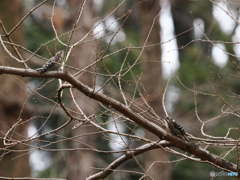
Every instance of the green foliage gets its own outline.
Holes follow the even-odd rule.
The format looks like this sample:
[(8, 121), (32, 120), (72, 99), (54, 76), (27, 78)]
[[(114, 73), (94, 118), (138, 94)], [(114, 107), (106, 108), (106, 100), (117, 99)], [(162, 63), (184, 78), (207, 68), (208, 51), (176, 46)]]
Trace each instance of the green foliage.
[[(23, 28), (24, 26), (25, 37), (27, 38), (25, 38), (28, 49), (34, 52), (37, 48), (38, 49), (41, 44), (45, 43), (54, 38), (54, 34), (51, 32), (47, 32), (42, 30), (33, 20), (29, 19), (25, 22)], [(45, 54), (43, 53), (47, 50), (43, 49), (42, 50), (37, 52), (40, 54)]]
[[(56, 52), (62, 49), (63, 49), (62, 45), (58, 44), (60, 43), (55, 40), (55, 34), (50, 30), (51, 28), (50, 24), (49, 24), (45, 27), (42, 26), (42, 24), (49, 23), (48, 20), (46, 23), (46, 20), (43, 22), (39, 24), (35, 21), (31, 19), (27, 19), (24, 23), (23, 29), (24, 27), (26, 45), (29, 50), (33, 52), (36, 52), (34, 51), (38, 50), (36, 53), (44, 57), (49, 58), (53, 56)], [(41, 46), (42, 46), (40, 49), (38, 48)], [(62, 39), (63, 41), (65, 40), (63, 39)]]
[[(185, 179), (193, 179), (198, 180), (209, 179), (210, 177), (210, 172), (217, 169), (214, 168), (210, 165), (203, 163), (196, 162), (188, 160), (185, 160), (173, 165), (173, 170), (172, 179), (180, 179), (178, 180)], [(178, 156), (177, 158), (179, 158)]]
[(194, 83), (195, 84), (199, 85), (204, 84), (209, 82), (207, 81), (211, 75), (216, 73), (217, 71), (218, 73), (218, 67), (217, 69), (216, 65), (212, 64), (211, 59), (204, 54), (204, 52), (202, 48), (198, 46), (191, 46), (191, 47), (181, 50), (184, 51), (180, 54), (182, 55), (181, 60), (182, 58), (180, 67), (178, 71), (178, 76), (179, 78), (185, 86), (189, 87), (193, 87)]

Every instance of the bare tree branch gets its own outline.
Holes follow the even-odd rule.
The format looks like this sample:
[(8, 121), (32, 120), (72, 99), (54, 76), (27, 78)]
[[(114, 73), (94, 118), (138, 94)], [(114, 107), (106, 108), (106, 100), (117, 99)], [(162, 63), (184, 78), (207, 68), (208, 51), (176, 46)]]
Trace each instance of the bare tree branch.
[(134, 157), (132, 156), (136, 156), (145, 152), (149, 151), (153, 149), (160, 148), (168, 146), (172, 145), (171, 144), (167, 142), (151, 142), (153, 143), (149, 143), (137, 148), (130, 151), (126, 151), (126, 153), (114, 161), (106, 168), (102, 171), (87, 178), (87, 180), (92, 180), (103, 179), (105, 178), (111, 173), (119, 166), (128, 160), (132, 158)]
[(44, 74), (39, 74), (37, 71), (28, 69), (15, 68), (3, 66), (0, 66), (0, 74), (8, 74), (21, 76), (26, 77), (37, 77), (54, 78), (58, 78), (69, 83), (70, 84), (63, 84), (63, 87), (71, 87), (75, 88), (90, 98), (94, 99), (99, 102), (112, 108), (113, 108), (121, 113), (125, 116), (141, 126), (147, 130), (154, 134), (161, 139), (164, 139), (168, 141), (176, 147), (193, 155), (194, 155), (204, 162), (209, 163), (219, 168), (223, 169), (227, 171), (232, 171), (236, 172), (238, 167), (234, 164), (198, 146), (193, 143), (189, 143), (172, 135), (156, 124), (147, 119), (144, 118), (133, 111), (128, 107), (119, 102), (114, 99), (103, 94), (97, 93), (93, 91), (93, 89), (87, 86), (75, 78), (70, 74), (65, 71), (65, 72), (60, 71), (56, 72), (48, 72)]

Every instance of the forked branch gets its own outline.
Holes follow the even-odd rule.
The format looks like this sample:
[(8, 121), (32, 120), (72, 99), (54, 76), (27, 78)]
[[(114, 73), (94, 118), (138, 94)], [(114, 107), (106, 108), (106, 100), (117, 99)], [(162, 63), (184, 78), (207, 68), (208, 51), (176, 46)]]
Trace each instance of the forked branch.
[(132, 110), (128, 107), (116, 100), (103, 94), (98, 93), (78, 80), (70, 74), (66, 72), (61, 71), (49, 72), (43, 74), (39, 74), (37, 71), (28, 69), (15, 68), (3, 66), (0, 66), (0, 74), (8, 74), (21, 76), (26, 77), (37, 77), (54, 78), (58, 78), (69, 83), (65, 86), (71, 86), (75, 88), (90, 98), (91, 98), (118, 111), (128, 118), (144, 128), (154, 134), (161, 139), (164, 139), (168, 141), (176, 147), (184, 151), (196, 156), (200, 161), (211, 164), (219, 168), (223, 169), (227, 171), (232, 171), (236, 172), (238, 167), (234, 164), (198, 146), (193, 143), (189, 143), (174, 136), (167, 132), (161, 127), (139, 115)]

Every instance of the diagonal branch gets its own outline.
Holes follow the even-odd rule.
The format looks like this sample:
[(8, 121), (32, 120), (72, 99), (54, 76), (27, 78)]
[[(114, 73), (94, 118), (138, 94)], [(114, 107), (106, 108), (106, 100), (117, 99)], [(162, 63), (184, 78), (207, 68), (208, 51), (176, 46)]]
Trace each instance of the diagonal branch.
[(128, 151), (123, 155), (114, 161), (106, 168), (102, 171), (91, 176), (86, 179), (87, 180), (93, 180), (104, 179), (109, 175), (119, 166), (125, 162), (130, 159), (134, 156), (138, 155), (151, 150), (154, 149), (155, 149), (168, 146), (170, 145), (170, 143), (162, 142), (153, 142), (141, 146), (135, 149), (133, 150), (135, 151)]
[(8, 74), (21, 76), (28, 77), (39, 77), (54, 78), (58, 78), (68, 82), (70, 84), (65, 84), (62, 86), (71, 86), (77, 89), (88, 97), (93, 99), (118, 111), (136, 123), (157, 136), (161, 139), (165, 139), (171, 143), (176, 147), (184, 151), (194, 155), (203, 161), (207, 163), (211, 164), (216, 167), (229, 171), (237, 172), (237, 166), (234, 164), (198, 146), (193, 143), (182, 140), (173, 135), (172, 135), (156, 124), (143, 117), (136, 113), (128, 107), (116, 100), (103, 94), (98, 93), (75, 78), (70, 74), (66, 72), (60, 71), (49, 72), (42, 74), (40, 74), (35, 70), (17, 68), (2, 66), (0, 66), (0, 74)]

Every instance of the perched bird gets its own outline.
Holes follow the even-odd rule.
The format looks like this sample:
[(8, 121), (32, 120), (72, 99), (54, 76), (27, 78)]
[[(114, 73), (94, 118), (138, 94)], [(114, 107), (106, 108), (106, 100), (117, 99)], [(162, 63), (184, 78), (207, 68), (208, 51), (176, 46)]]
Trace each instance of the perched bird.
[(184, 129), (180, 124), (170, 117), (167, 117), (163, 118), (163, 120), (165, 124), (167, 130), (172, 134), (178, 137), (187, 140), (185, 141), (189, 141), (189, 140), (186, 135), (186, 133)]
[(44, 73), (48, 71), (52, 71), (60, 69), (59, 68), (64, 55), (64, 50), (60, 51), (58, 51), (55, 55), (55, 56), (49, 59), (42, 67), (42, 68), (35, 69), (41, 74)]

